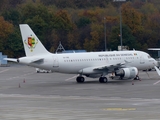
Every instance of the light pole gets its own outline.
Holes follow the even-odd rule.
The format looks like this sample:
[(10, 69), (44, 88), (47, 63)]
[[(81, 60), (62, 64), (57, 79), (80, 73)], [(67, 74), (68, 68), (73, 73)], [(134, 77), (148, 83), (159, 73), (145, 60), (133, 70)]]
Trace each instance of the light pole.
[[(123, 44), (122, 37), (122, 21), (121, 8), (121, 4), (120, 6), (120, 11), (119, 9), (120, 13), (120, 38), (121, 48), (121, 52), (123, 49), (122, 48)], [(120, 2), (118, 3), (122, 2), (125, 2), (127, 0), (113, 0), (113, 2)]]
[(106, 18), (104, 16), (104, 35), (105, 47), (105, 52), (107, 50), (106, 39)]

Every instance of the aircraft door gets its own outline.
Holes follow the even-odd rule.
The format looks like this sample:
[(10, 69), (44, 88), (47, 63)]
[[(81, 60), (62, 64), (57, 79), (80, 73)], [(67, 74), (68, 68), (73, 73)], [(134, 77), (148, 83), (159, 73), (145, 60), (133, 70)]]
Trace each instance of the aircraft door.
[(144, 64), (145, 62), (144, 56), (142, 54), (140, 57), (140, 64)]
[(59, 65), (58, 59), (56, 55), (54, 55), (53, 58), (53, 69), (57, 71), (58, 71)]

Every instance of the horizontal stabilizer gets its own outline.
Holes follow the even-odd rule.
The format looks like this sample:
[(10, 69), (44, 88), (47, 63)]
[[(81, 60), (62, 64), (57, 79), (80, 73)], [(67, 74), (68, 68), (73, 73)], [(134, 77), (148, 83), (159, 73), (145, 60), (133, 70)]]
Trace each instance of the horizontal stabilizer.
[(4, 60), (15, 62), (18, 62), (17, 59), (13, 58), (4, 58)]
[(18, 59), (19, 64), (20, 63), (27, 64), (38, 63), (36, 64), (42, 63), (44, 58), (40, 57), (22, 57)]
[(33, 58), (27, 57), (23, 57), (18, 59), (12, 58), (4, 58), (4, 60), (15, 62), (27, 64), (35, 63), (39, 63), (43, 62), (43, 58)]

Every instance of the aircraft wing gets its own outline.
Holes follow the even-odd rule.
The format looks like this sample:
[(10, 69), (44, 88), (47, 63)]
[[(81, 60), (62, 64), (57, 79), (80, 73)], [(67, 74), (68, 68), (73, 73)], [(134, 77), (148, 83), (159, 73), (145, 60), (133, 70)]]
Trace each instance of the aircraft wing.
[(105, 65), (103, 66), (95, 67), (94, 70), (109, 70), (107, 71), (114, 70), (115, 68), (119, 68), (123, 66), (124, 65), (126, 64), (124, 63), (119, 63), (115, 64)]

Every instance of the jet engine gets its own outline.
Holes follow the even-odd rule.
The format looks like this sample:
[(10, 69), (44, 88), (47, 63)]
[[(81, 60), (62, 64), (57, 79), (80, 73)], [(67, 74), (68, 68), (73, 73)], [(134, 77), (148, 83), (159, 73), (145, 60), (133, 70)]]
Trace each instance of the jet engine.
[(118, 70), (115, 72), (115, 76), (120, 76), (120, 78), (124, 78), (129, 79), (135, 78), (138, 74), (138, 69), (135, 67), (131, 67), (129, 68), (122, 68)]

